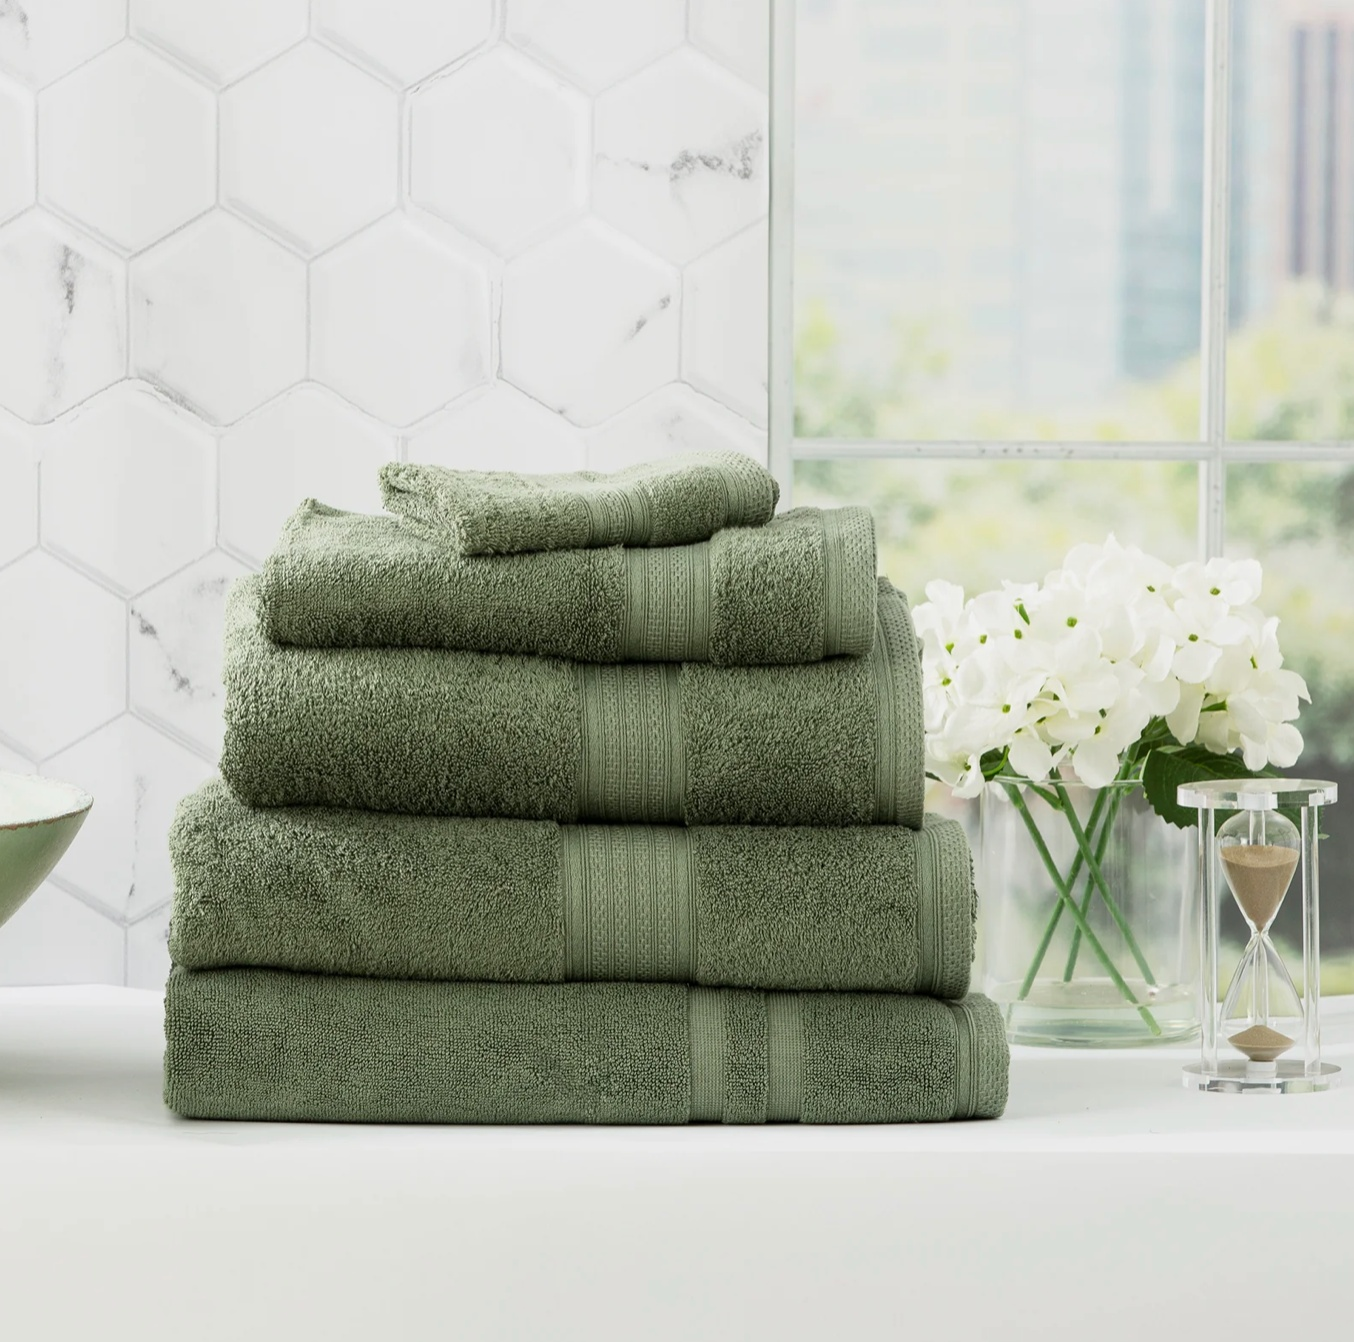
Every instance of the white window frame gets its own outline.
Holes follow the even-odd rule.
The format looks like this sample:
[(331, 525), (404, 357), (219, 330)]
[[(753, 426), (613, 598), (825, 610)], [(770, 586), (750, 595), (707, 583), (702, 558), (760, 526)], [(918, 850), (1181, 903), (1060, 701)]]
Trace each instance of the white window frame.
[(1237, 441), (1226, 438), (1226, 361), (1228, 328), (1231, 63), (1232, 0), (1206, 0), (1203, 226), (1199, 437), (1194, 441), (1110, 442), (1028, 441), (916, 441), (883, 439), (806, 438), (794, 436), (794, 286), (795, 0), (771, 0), (771, 128), (769, 288), (769, 466), (779, 481), (784, 501), (792, 496), (794, 462), (805, 460), (897, 459), (948, 460), (967, 458), (1017, 459), (1194, 461), (1198, 463), (1198, 547), (1201, 558), (1222, 554), (1225, 540), (1226, 471), (1229, 463), (1354, 461), (1350, 442)]

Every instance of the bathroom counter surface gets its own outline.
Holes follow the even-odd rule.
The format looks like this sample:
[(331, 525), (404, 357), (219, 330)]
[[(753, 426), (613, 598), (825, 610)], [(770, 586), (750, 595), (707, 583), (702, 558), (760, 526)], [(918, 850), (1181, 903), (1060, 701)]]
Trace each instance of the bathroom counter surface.
[(160, 1104), (161, 998), (155, 992), (94, 987), (0, 989), (0, 1275), (7, 1317), (49, 1322), (22, 1337), (117, 1336), (118, 1301), (137, 1296), (136, 1338), (165, 1335), (213, 1291), (217, 1318), (196, 1335), (230, 1337), (266, 1303), (329, 1337), (419, 1336), (405, 1329), (440, 1318), (464, 1338), (860, 1336), (947, 1320), (971, 1337), (1055, 1337), (1078, 1320), (1104, 1338), (1133, 1335), (1168, 1307), (1179, 1328), (1220, 1325), (1217, 1289), (1261, 1237), (1268, 1266), (1235, 1306), (1251, 1329), (1300, 1293), (1306, 1318), (1354, 1319), (1346, 1284), (1354, 1181), (1354, 999), (1331, 999), (1325, 1013), (1326, 1058), (1345, 1067), (1344, 1085), (1322, 1096), (1232, 1097), (1186, 1092), (1179, 1073), (1192, 1048), (1105, 1054), (1016, 1049), (1008, 1116), (997, 1122), (900, 1127), (452, 1128), (210, 1123), (178, 1120)]

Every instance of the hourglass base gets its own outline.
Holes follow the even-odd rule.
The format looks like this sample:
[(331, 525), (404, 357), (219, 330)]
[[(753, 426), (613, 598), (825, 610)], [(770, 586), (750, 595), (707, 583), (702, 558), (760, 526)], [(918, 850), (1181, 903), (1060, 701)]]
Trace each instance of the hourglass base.
[(1182, 1081), (1187, 1089), (1219, 1093), (1256, 1094), (1313, 1093), (1327, 1090), (1338, 1083), (1336, 1079), (1341, 1069), (1334, 1064), (1322, 1063), (1316, 1072), (1308, 1074), (1302, 1061), (1294, 1061), (1259, 1064), (1242, 1061), (1220, 1062), (1215, 1070), (1205, 1071), (1201, 1064), (1190, 1064), (1183, 1068)]

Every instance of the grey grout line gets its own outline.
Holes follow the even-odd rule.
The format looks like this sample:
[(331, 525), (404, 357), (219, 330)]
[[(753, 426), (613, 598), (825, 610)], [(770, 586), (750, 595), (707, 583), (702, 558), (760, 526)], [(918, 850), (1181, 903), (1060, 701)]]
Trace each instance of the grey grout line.
[(140, 709), (133, 706), (127, 710), (126, 716), (181, 748), (215, 769), (219, 768), (219, 752), (195, 740), (175, 725), (147, 710)]
[(213, 144), (214, 160), (213, 169), (214, 205), (219, 209), (223, 204), (222, 178), (223, 174), (223, 130), (224, 126), (223, 107), (223, 90), (217, 90), (213, 99)]
[(219, 101), (222, 96), (238, 87), (242, 83), (261, 71), (276, 63), (306, 44), (312, 38), (308, 30), (302, 36), (281, 49), (271, 54), (267, 58), (237, 77), (222, 84), (215, 89)]
[(36, 94), (44, 93), (60, 85), (79, 73), (85, 68), (114, 50), (129, 38), (125, 20), (123, 35), (81, 61), (58, 77), (39, 89), (28, 83), (26, 78), (20, 79), (22, 84)]
[(398, 96), (397, 111), (397, 170), (396, 198), (399, 209), (407, 209), (412, 196), (412, 169), (413, 139), (412, 122), (413, 112), (412, 103), (406, 91), (401, 91)]
[(157, 902), (154, 906), (135, 915), (128, 915), (124, 917), (124, 924), (129, 931), (144, 923), (172, 906), (172, 897)]
[(59, 870), (48, 876), (46, 880), (63, 893), (118, 927), (126, 928), (125, 916), (116, 914), (101, 902), (62, 876)]
[(56, 750), (40, 755), (34, 762), (42, 766), (49, 764), (53, 759), (69, 750), (85, 743), (98, 733), (104, 730), (126, 715), (125, 709), (98, 723), (95, 727), (89, 729), (73, 739), (64, 743)]
[(92, 242), (115, 257), (124, 266), (129, 264), (136, 251), (116, 242), (97, 228), (71, 213), (60, 203), (45, 199), (38, 199), (35, 209), (46, 214), (82, 237)]
[(313, 261), (307, 260), (305, 264), (304, 284), (305, 288), (304, 302), (305, 314), (304, 349), (304, 360), (306, 379), (312, 378), (314, 373), (313, 356)]
[(0, 747), (4, 748), (24, 761), (30, 764), (36, 769), (40, 769), (40, 761), (29, 747), (23, 746), (14, 738), (6, 735), (0, 730)]

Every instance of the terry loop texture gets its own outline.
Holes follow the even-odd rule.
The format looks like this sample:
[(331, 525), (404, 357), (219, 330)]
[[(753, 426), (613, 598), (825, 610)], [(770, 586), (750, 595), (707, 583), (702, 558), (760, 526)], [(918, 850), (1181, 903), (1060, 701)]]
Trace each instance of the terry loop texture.
[(255, 806), (317, 805), (429, 814), (660, 823), (812, 825), (921, 824), (924, 780), (920, 656), (905, 599), (880, 579), (874, 644), (869, 655), (787, 667), (714, 667), (703, 663), (595, 665), (543, 658), (419, 649), (300, 649), (277, 646), (262, 635), (259, 579), (252, 575), (235, 584), (227, 604), (225, 678), (227, 689), (222, 773), (238, 796)]
[(590, 662), (706, 661), (724, 665), (789, 664), (870, 652), (874, 636), (876, 594), (874, 529), (870, 513), (864, 508), (793, 510), (760, 527), (733, 527), (718, 532), (707, 542), (649, 549), (611, 547), (499, 556), (461, 556), (390, 517), (346, 513), (309, 499), (291, 516), (262, 572), (263, 631), (275, 643), (309, 647), (418, 647), (545, 655)]
[(606, 983), (549, 985), (434, 982), (310, 975), (260, 969), (174, 970), (166, 992), (165, 1100), (172, 1110), (192, 1118), (382, 1122), (681, 1124), (689, 1121), (865, 1123), (996, 1117), (1005, 1106), (1009, 1050), (994, 1004), (976, 995), (957, 1002), (883, 993), (769, 993), (660, 984)]
[(771, 518), (780, 493), (777, 483), (765, 468), (738, 451), (689, 452), (610, 474), (592, 472), (546, 475), (451, 470), (427, 464), (389, 463), (380, 470), (384, 506), (462, 555), (506, 554), (600, 546), (669, 546), (704, 540), (725, 527), (762, 525)]
[(408, 816), (306, 808), (255, 809), (244, 806), (219, 782), (210, 782), (181, 802), (169, 839), (176, 886), (169, 948), (175, 962), (192, 969), (248, 966), (379, 977), (527, 982), (646, 980), (757, 988), (881, 990), (957, 998), (969, 991), (975, 908), (970, 854), (960, 825), (929, 816), (922, 831), (893, 826), (837, 828), (604, 826), (560, 827), (550, 822)]

